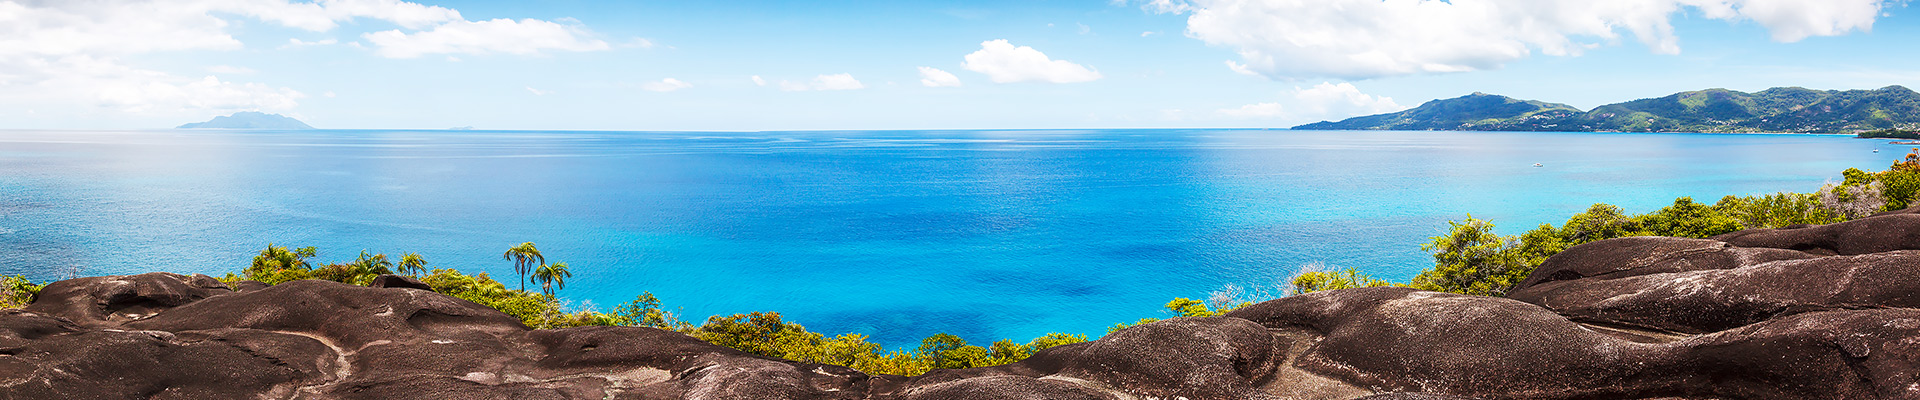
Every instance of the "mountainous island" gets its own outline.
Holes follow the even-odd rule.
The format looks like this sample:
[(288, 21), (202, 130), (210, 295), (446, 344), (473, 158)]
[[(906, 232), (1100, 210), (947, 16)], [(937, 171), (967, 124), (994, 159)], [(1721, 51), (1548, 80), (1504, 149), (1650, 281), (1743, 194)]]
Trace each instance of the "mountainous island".
[(305, 123), (293, 118), (275, 114), (256, 112), (240, 112), (227, 116), (219, 116), (205, 122), (182, 124), (175, 129), (265, 129), (288, 130), (304, 130), (316, 129)]
[(1585, 112), (1573, 106), (1478, 93), (1451, 99), (1433, 100), (1412, 109), (1393, 113), (1356, 117), (1337, 122), (1321, 122), (1292, 127), (1296, 130), (1423, 130), (1504, 131), (1626, 132), (1787, 133), (1854, 133), (1892, 129), (1909, 130), (1920, 128), (1920, 94), (1899, 85), (1873, 90), (1822, 91), (1796, 87), (1774, 88), (1752, 93), (1723, 89), (1708, 89), (1600, 106)]

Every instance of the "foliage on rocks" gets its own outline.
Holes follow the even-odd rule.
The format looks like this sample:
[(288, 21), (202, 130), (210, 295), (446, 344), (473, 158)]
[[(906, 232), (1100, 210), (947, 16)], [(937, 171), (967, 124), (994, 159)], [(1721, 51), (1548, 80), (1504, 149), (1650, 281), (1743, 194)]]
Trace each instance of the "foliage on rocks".
[(1493, 223), (1469, 217), (1464, 221), (1451, 221), (1447, 235), (1433, 237), (1423, 248), (1434, 256), (1435, 266), (1418, 274), (1408, 286), (1425, 290), (1501, 297), (1549, 257), (1575, 245), (1606, 239), (1635, 236), (1659, 236), (1705, 238), (1747, 229), (1829, 224), (1867, 217), (1875, 213), (1908, 208), (1920, 188), (1920, 149), (1886, 171), (1873, 173), (1851, 168), (1843, 172), (1843, 182), (1827, 184), (1814, 193), (1785, 192), (1761, 195), (1726, 196), (1711, 205), (1696, 202), (1690, 197), (1678, 197), (1671, 205), (1646, 214), (1626, 215), (1618, 206), (1596, 204), (1557, 227), (1545, 223), (1521, 235), (1503, 236), (1493, 233)]
[(1054, 333), (1022, 343), (1001, 339), (985, 347), (973, 345), (958, 336), (942, 333), (927, 338), (913, 351), (888, 350), (864, 335), (851, 333), (832, 336), (808, 331), (804, 326), (784, 320), (778, 312), (755, 312), (711, 317), (698, 326), (680, 319), (677, 313), (665, 310), (659, 298), (646, 291), (633, 300), (604, 311), (589, 306), (571, 307), (555, 294), (571, 274), (564, 263), (545, 264), (544, 257), (534, 254), (529, 243), (514, 247), (526, 255), (514, 260), (517, 268), (525, 267), (541, 285), (539, 292), (511, 289), (485, 273), (467, 274), (453, 268), (435, 268), (421, 277), (418, 273), (428, 271), (424, 258), (409, 252), (394, 264), (386, 255), (363, 252), (353, 261), (314, 267), (311, 261), (319, 252), (313, 247), (293, 248), (269, 244), (241, 274), (228, 274), (224, 281), (254, 280), (273, 285), (303, 279), (319, 279), (363, 285), (396, 268), (408, 272), (435, 291), (489, 307), (516, 318), (529, 327), (543, 329), (589, 326), (640, 326), (676, 331), (711, 343), (761, 355), (798, 361), (845, 366), (870, 373), (917, 375), (936, 369), (984, 367), (1014, 363), (1053, 346), (1089, 341), (1085, 335)]
[(20, 274), (12, 276), (0, 276), (0, 309), (15, 308), (23, 307), (32, 302), (35, 296), (44, 285), (35, 284)]

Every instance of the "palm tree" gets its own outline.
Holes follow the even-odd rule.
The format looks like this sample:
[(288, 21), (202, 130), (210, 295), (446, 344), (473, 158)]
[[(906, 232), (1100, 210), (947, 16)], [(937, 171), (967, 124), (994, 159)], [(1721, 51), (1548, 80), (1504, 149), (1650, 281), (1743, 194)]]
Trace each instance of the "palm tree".
[(533, 275), (533, 279), (542, 283), (543, 293), (549, 296), (553, 296), (556, 289), (564, 289), (564, 282), (565, 278), (570, 278), (571, 274), (566, 263), (562, 262), (556, 262), (556, 263), (540, 266)]
[(268, 247), (264, 249), (253, 259), (251, 265), (242, 273), (250, 279), (258, 279), (282, 270), (290, 269), (309, 270), (312, 265), (306, 260), (315, 256), (317, 252), (316, 248), (311, 246), (297, 249), (290, 249), (285, 246), (280, 246), (270, 243)]
[(524, 284), (527, 280), (527, 276), (537, 266), (545, 264), (545, 260), (533, 242), (526, 242), (511, 248), (503, 254), (503, 259), (512, 259), (515, 264), (515, 271), (520, 277), (520, 290), (524, 292)]
[(428, 272), (428, 268), (423, 257), (416, 253), (406, 253), (400, 259), (398, 266), (399, 271), (411, 275), (416, 275)]
[(347, 265), (349, 269), (352, 281), (359, 284), (363, 281), (369, 281), (375, 276), (392, 273), (391, 269), (394, 265), (385, 254), (372, 254), (364, 249), (357, 259)]

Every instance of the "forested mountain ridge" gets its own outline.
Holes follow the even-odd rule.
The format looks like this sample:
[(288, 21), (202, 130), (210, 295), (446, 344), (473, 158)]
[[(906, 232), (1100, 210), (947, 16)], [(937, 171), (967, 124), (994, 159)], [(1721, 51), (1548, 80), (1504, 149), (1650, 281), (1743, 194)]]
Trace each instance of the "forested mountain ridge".
[(1586, 112), (1570, 106), (1479, 93), (1452, 99), (1435, 100), (1402, 112), (1350, 118), (1339, 122), (1322, 122), (1293, 127), (1302, 130), (1396, 130), (1685, 132), (1741, 133), (1754, 132), (1825, 133), (1852, 133), (1883, 129), (1920, 129), (1920, 94), (1899, 85), (1872, 90), (1823, 91), (1795, 87), (1775, 88), (1753, 93), (1722, 89), (1708, 89), (1600, 106)]

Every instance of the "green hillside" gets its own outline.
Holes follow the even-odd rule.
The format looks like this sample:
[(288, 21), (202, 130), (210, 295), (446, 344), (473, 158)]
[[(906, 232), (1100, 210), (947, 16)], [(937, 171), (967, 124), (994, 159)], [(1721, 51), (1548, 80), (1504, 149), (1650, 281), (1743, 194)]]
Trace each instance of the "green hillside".
[(1340, 122), (1322, 122), (1294, 127), (1303, 130), (1402, 130), (1716, 132), (1854, 133), (1875, 130), (1920, 128), (1920, 94), (1899, 85), (1873, 90), (1823, 91), (1795, 87), (1777, 88), (1751, 93), (1722, 89), (1700, 90), (1600, 106), (1585, 112), (1569, 106), (1478, 93), (1460, 98), (1432, 101), (1410, 110), (1348, 119)]
[(1475, 93), (1464, 97), (1430, 101), (1418, 107), (1400, 112), (1359, 117), (1337, 122), (1324, 122), (1299, 126), (1292, 129), (1315, 130), (1512, 130), (1502, 128), (1539, 119), (1560, 119), (1582, 113), (1579, 109), (1568, 105), (1516, 99), (1510, 97), (1480, 93)]

